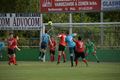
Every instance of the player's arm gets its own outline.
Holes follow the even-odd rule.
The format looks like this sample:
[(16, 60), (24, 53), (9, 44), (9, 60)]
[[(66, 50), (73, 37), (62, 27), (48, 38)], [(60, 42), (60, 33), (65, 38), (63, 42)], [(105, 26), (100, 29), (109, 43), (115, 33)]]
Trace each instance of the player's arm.
[(54, 45), (56, 48), (56, 44), (57, 46), (55, 39), (54, 41)]
[(20, 47), (19, 49), (17, 45), (16, 48), (19, 52), (21, 50)]
[(63, 35), (59, 34), (58, 34), (57, 38), (58, 36), (59, 38)]
[(88, 51), (87, 53), (88, 48), (87, 47), (87, 43), (85, 43), (85, 56), (88, 56)]
[(48, 36), (50, 44), (53, 46), (52, 42), (50, 38), (50, 36)]
[(77, 35), (77, 33), (74, 33), (70, 35), (73, 36), (73, 37)]
[(96, 48), (97, 49), (95, 45), (94, 44), (94, 49), (96, 52)]
[(76, 43), (77, 42), (73, 37), (73, 41)]
[(18, 48), (17, 43), (17, 41), (15, 41), (15, 47), (19, 52), (20, 50), (20, 48)]

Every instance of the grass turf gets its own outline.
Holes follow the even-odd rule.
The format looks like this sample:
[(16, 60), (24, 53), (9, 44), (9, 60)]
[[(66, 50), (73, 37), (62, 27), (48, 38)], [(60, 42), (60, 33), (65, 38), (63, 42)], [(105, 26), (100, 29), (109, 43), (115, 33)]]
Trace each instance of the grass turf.
[(60, 63), (62, 64), (57, 65), (55, 61), (54, 63), (48, 62), (43, 63), (41, 62), (18, 62), (19, 65), (16, 66), (14, 65), (9, 66), (7, 63), (8, 62), (0, 62), (0, 80), (120, 80), (120, 63), (100, 62), (102, 63), (89, 62), (89, 66), (87, 68), (84, 63), (80, 62), (79, 63), (77, 67), (72, 67), (71, 69), (70, 64), (70, 62), (64, 63)]

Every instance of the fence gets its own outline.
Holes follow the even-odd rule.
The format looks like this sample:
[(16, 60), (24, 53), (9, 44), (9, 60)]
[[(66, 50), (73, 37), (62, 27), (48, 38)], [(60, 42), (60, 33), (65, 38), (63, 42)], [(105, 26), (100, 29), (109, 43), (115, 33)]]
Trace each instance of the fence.
[[(51, 29), (47, 24), (44, 24), (46, 29), (50, 30), (49, 33), (51, 35), (55, 38), (58, 43), (59, 41), (59, 40), (56, 36), (63, 31), (65, 32), (70, 30), (70, 29), (72, 26), (72, 32), (78, 33), (78, 35), (82, 36), (83, 40), (87, 40), (85, 39), (89, 38), (94, 41), (97, 47), (97, 54), (101, 61), (120, 61), (120, 29), (120, 23), (118, 22), (115, 22), (111, 23), (81, 23), (71, 23), (73, 24), (65, 23), (54, 23)], [(20, 40), (18, 41), (19, 45), (20, 48), (21, 46), (21, 52), (16, 52), (18, 53), (17, 56), (18, 56), (17, 59), (20, 60), (38, 60), (39, 48), (39, 44), (40, 40), (39, 38), (40, 32), (39, 30), (37, 31), (14, 31), (14, 33), (18, 33), (19, 36), (20, 34)], [(7, 37), (6, 31), (0, 31), (0, 37), (3, 38)], [(7, 48), (3, 53), (3, 59), (1, 60), (7, 60)], [(92, 61), (94, 61), (94, 57), (91, 55), (87, 58), (90, 59)], [(68, 54), (67, 59), (69, 60), (68, 48), (66, 51), (67, 56)], [(47, 54), (47, 60), (49, 60), (49, 54)], [(56, 53), (56, 59), (57, 57), (57, 51)], [(49, 53), (48, 51), (47, 53)], [(71, 27), (70, 26), (71, 24)]]

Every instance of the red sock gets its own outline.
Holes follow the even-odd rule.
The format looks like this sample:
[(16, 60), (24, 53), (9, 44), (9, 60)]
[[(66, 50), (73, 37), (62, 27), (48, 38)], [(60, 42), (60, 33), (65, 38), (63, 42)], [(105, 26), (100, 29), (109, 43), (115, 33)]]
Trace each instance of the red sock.
[(11, 63), (13, 63), (13, 58), (11, 57), (9, 57), (9, 63), (8, 61), (9, 65)]
[(66, 54), (64, 54), (66, 53), (62, 54), (65, 62), (66, 60)]
[(50, 57), (51, 63), (52, 61), (52, 54)]
[(53, 54), (53, 56), (53, 62), (55, 59)]
[(13, 64), (16, 64), (16, 57), (13, 57)]
[(78, 64), (78, 59), (76, 59), (75, 61), (76, 67)]
[(62, 55), (58, 55), (58, 62), (60, 62), (61, 56)]
[(84, 63), (87, 63), (87, 60), (83, 60)]

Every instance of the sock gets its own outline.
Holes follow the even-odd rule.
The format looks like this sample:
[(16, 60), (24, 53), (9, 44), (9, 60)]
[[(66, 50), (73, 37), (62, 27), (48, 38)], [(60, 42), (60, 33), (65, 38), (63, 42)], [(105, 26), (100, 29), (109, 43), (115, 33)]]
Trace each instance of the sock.
[(66, 62), (66, 54), (64, 54), (66, 53), (62, 54), (64, 59), (64, 62)]
[(43, 51), (41, 54), (41, 58), (43, 58), (45, 54)]
[(78, 64), (78, 59), (76, 59), (75, 61), (76, 67)]
[(99, 60), (97, 56), (98, 55), (94, 55), (97, 61), (99, 61)]
[(53, 62), (55, 59), (54, 54), (53, 56)]
[(9, 63), (8, 61), (9, 64), (13, 62), (13, 58), (11, 57), (9, 57)]
[(86, 65), (87, 67), (88, 65), (87, 60), (85, 59), (83, 59), (83, 61)]
[(40, 50), (39, 57), (41, 56), (41, 52)]
[(61, 56), (62, 55), (58, 55), (58, 62), (60, 62)]
[(13, 57), (13, 64), (16, 64), (16, 57)]
[(87, 63), (87, 60), (84, 59), (83, 62), (86, 63)]
[(73, 56), (70, 56), (71, 64), (72, 67), (73, 65)]
[(51, 63), (53, 60), (53, 55), (51, 55), (50, 57)]

